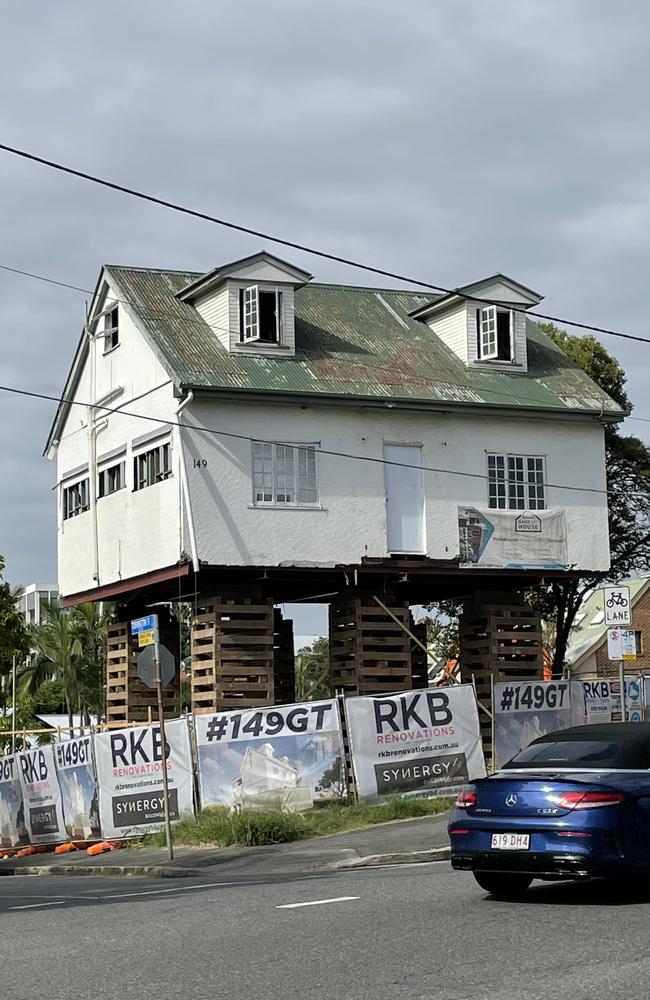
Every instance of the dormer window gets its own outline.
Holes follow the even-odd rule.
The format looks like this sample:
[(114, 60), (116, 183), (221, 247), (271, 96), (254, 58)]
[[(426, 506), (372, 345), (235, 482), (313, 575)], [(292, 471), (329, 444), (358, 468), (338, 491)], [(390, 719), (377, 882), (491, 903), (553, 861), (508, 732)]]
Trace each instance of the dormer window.
[(118, 309), (117, 305), (107, 310), (104, 314), (104, 326), (103, 330), (104, 342), (104, 346), (103, 353), (105, 354), (111, 351), (118, 346), (119, 342)]
[(282, 339), (282, 292), (278, 289), (263, 289), (255, 285), (240, 290), (240, 339), (242, 343), (263, 343), (280, 344)]
[(482, 361), (491, 360), (506, 362), (512, 362), (514, 358), (514, 314), (512, 310), (494, 305), (490, 305), (477, 310), (478, 346), (478, 360)]

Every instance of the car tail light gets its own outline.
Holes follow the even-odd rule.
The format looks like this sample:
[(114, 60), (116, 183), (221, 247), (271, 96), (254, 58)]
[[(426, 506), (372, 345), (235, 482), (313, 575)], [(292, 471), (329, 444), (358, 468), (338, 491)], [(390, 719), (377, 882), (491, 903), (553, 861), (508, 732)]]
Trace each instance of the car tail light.
[(469, 834), (470, 830), (467, 828), (454, 828), (449, 831), (451, 836), (464, 835)]
[(474, 786), (468, 786), (459, 793), (455, 804), (457, 808), (464, 809), (472, 807), (476, 805), (478, 800)]
[(573, 810), (581, 810), (613, 806), (621, 804), (626, 798), (626, 794), (615, 792), (591, 792), (567, 791), (560, 794), (553, 799), (560, 807)]
[(579, 831), (574, 831), (557, 831), (557, 835), (561, 837), (570, 838), (587, 838), (591, 835), (589, 832)]

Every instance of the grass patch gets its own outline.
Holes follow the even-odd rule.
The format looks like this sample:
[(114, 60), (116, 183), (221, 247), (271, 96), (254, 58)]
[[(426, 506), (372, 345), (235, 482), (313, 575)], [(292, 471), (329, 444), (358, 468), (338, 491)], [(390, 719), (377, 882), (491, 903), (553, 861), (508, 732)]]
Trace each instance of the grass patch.
[[(452, 799), (407, 799), (393, 798), (380, 805), (331, 804), (299, 814), (295, 813), (245, 811), (231, 815), (226, 808), (216, 807), (203, 809), (196, 818), (186, 818), (173, 825), (173, 840), (177, 846), (257, 846), (282, 843), (362, 828), (394, 820), (435, 815), (445, 811), (451, 807)], [(150, 835), (137, 842), (141, 846), (165, 846), (165, 836), (163, 832)]]

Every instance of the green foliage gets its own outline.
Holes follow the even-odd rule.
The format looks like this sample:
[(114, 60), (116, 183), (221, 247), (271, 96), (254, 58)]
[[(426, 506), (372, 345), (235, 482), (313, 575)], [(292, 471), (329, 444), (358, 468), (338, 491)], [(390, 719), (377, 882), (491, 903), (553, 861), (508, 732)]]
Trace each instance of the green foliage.
[(0, 555), (0, 674), (5, 676), (11, 673), (13, 656), (21, 658), (29, 651), (29, 639), (24, 619), (16, 605), (16, 596), (10, 585), (3, 580), (5, 561)]
[[(650, 450), (638, 437), (621, 435), (616, 427), (608, 425), (605, 429), (607, 487), (609, 491), (609, 533), (611, 565), (607, 578), (615, 583), (632, 574), (650, 572)], [(577, 579), (557, 580), (545, 587), (536, 588), (528, 595), (532, 605), (554, 626), (553, 673), (558, 676), (562, 673), (569, 637), (585, 593), (600, 581), (601, 573)], [(574, 336), (549, 324), (541, 324), (542, 328), (561, 349), (625, 410), (632, 410), (632, 405), (625, 390), (626, 376), (618, 361), (592, 336)]]
[(295, 659), (295, 696), (297, 701), (309, 701), (330, 698), (332, 694), (329, 678), (329, 648), (328, 639), (323, 636), (314, 641), (311, 647), (304, 647), (298, 650)]
[(430, 616), (426, 618), (427, 644), (436, 660), (445, 662), (450, 659), (457, 658), (459, 651), (459, 617), (462, 612), (462, 605), (450, 600), (427, 605), (427, 609)]
[(35, 691), (32, 699), (33, 709), (36, 714), (44, 713), (57, 714), (61, 714), (66, 711), (65, 692), (63, 681), (59, 679), (51, 679), (43, 682)]
[(337, 798), (342, 799), (345, 794), (346, 788), (344, 759), (339, 755), (330, 768), (325, 771), (321, 777), (318, 788), (320, 790), (331, 791)]
[[(229, 846), (233, 845), (256, 846), (281, 843), (357, 829), (395, 820), (434, 815), (447, 811), (451, 807), (452, 799), (405, 799), (393, 798), (380, 805), (349, 805), (336, 803), (316, 808), (302, 814), (274, 811), (264, 812), (244, 811), (232, 814), (224, 807), (205, 808), (196, 818), (185, 818), (173, 825), (174, 844), (190, 846)], [(141, 844), (164, 846), (166, 835), (162, 832), (143, 838)]]
[(73, 713), (78, 712), (88, 724), (91, 713), (101, 715), (103, 711), (104, 693), (105, 652), (109, 614), (99, 611), (99, 606), (91, 602), (85, 602), (68, 611), (56, 605), (47, 605), (44, 623), (31, 630), (31, 641), (34, 652), (19, 673), (19, 689), (22, 696), (29, 696), (35, 705), (43, 692), (45, 697), (55, 698), (60, 691), (71, 724)]

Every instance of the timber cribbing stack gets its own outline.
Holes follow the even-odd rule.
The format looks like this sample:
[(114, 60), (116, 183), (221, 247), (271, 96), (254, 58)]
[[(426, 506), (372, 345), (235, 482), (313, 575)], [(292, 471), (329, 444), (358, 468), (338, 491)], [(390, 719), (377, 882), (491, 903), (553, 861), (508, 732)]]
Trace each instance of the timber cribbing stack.
[(273, 608), (271, 599), (218, 596), (205, 601), (198, 607), (192, 623), (192, 709), (198, 713), (235, 710), (274, 705), (274, 625)]
[[(474, 677), (478, 700), (492, 712), (491, 684), (509, 680), (534, 680), (543, 678), (543, 651), (541, 622), (539, 616), (521, 601), (516, 603), (512, 594), (503, 595), (503, 604), (498, 594), (477, 595), (477, 599), (466, 607), (460, 623), (460, 654), (463, 679), (468, 682)], [(486, 712), (480, 711), (479, 715), (485, 756), (491, 759), (491, 722)]]
[[(408, 634), (379, 607), (371, 595), (355, 596), (343, 595), (330, 605), (329, 630), (330, 670), (332, 690), (341, 690), (347, 695), (370, 695), (411, 689), (412, 681), (411, 641)], [(409, 629), (411, 620), (407, 602), (387, 603), (391, 612)]]
[[(107, 681), (106, 685), (107, 719), (108, 723), (125, 722), (147, 722), (158, 717), (157, 698), (156, 690), (143, 684), (137, 676), (137, 658), (142, 650), (138, 647), (137, 636), (130, 635), (130, 622), (113, 622), (108, 625), (107, 646)], [(177, 674), (173, 682), (163, 689), (163, 709), (166, 717), (177, 717), (180, 713), (180, 702), (179, 679)], [(177, 643), (174, 626), (160, 619), (160, 642), (177, 655)]]

